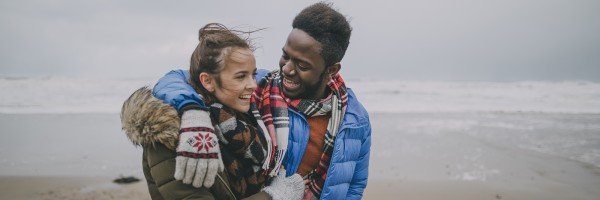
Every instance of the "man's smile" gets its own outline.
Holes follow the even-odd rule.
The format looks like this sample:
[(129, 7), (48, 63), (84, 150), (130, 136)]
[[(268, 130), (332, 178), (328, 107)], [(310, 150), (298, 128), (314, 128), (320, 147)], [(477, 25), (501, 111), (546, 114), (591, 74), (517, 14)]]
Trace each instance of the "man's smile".
[(291, 80), (285, 77), (284, 76), (282, 83), (283, 81), (283, 84), (285, 88), (285, 89), (290, 90), (295, 90), (299, 88), (300, 86), (301, 85), (297, 82)]

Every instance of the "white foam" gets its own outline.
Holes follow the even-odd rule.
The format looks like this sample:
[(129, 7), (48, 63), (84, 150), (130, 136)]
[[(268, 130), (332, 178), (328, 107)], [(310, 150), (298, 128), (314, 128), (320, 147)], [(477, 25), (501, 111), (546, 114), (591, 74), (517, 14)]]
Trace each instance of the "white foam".
[[(556, 113), (600, 113), (600, 83), (579, 81), (561, 82), (493, 82), (389, 81), (354, 81), (348, 81), (347, 85), (353, 89), (359, 99), (369, 112), (385, 112), (400, 113), (423, 112), (533, 112)], [(0, 96), (0, 113), (118, 113), (124, 100), (136, 89), (143, 86), (153, 86), (157, 78), (139, 79), (103, 79), (51, 77), (44, 78), (0, 78), (0, 89), (5, 94)]]
[(369, 112), (407, 113), (416, 112), (532, 112), (555, 113), (600, 113), (600, 83), (579, 81), (561, 82), (535, 82), (531, 81), (519, 82), (436, 82), (402, 81), (362, 81), (360, 82), (349, 83), (361, 101)]
[(92, 79), (78, 78), (49, 77), (45, 78), (0, 78), (0, 89), (6, 95), (0, 95), (0, 113), (104, 113), (118, 113), (124, 100), (134, 91), (143, 86), (153, 86), (155, 78), (149, 79), (117, 80), (119, 79)]

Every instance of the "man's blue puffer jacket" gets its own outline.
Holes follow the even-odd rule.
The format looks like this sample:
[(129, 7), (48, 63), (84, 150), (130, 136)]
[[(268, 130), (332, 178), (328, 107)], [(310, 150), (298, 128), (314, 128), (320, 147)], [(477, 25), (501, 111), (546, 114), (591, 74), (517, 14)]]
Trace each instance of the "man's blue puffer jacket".
[[(337, 133), (331, 162), (321, 196), (321, 199), (361, 199), (364, 190), (367, 184), (369, 160), (371, 140), (371, 128), (368, 114), (362, 105), (359, 103), (351, 89), (348, 89), (348, 103), (345, 115), (339, 132)], [(185, 70), (173, 70), (160, 79), (155, 86), (153, 90), (153, 95), (174, 107), (178, 110), (189, 104), (195, 104), (204, 106), (201, 98), (188, 83), (189, 77), (189, 72)], [(308, 140), (309, 127), (307, 121), (303, 115), (289, 108), (290, 131), (288, 149), (283, 161), (289, 176), (295, 173), (302, 159)], [(259, 70), (255, 80), (259, 80), (267, 74), (268, 70)]]

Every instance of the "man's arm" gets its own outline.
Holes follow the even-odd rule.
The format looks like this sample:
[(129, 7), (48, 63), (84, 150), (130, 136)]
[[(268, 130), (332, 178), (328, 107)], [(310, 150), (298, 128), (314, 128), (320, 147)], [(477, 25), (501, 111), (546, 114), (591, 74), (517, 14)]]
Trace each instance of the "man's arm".
[[(205, 104), (202, 98), (194, 89), (189, 83), (190, 75), (188, 70), (172, 70), (160, 79), (156, 84), (153, 89), (153, 96), (157, 98), (170, 105), (176, 109), (180, 115), (187, 109), (183, 108), (193, 107), (197, 107), (206, 108)], [(257, 82), (268, 74), (270, 70), (258, 69), (255, 77)]]
[(189, 83), (189, 70), (172, 70), (160, 79), (156, 84), (153, 89), (153, 96), (159, 99), (177, 109), (178, 113), (181, 115), (184, 110), (183, 108), (189, 106), (194, 106), (204, 108), (206, 107), (203, 101), (201, 96), (197, 93)]
[(350, 184), (346, 199), (362, 199), (363, 193), (366, 187), (368, 178), (368, 170), (370, 153), (371, 139), (371, 126), (368, 122), (367, 133), (365, 133), (366, 138), (363, 140), (360, 151), (360, 156), (355, 168), (354, 175), (352, 180)]

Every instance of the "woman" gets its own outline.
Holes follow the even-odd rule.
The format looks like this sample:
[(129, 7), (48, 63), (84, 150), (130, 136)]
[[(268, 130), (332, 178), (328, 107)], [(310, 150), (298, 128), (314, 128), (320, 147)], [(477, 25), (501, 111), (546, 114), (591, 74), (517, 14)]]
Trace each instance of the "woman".
[[(183, 120), (180, 125), (176, 110), (152, 96), (149, 89), (141, 88), (125, 101), (121, 112), (122, 126), (130, 140), (135, 144), (143, 146), (143, 168), (152, 199), (239, 199), (243, 198), (258, 199), (270, 199), (276, 192), (291, 191), (301, 194), (305, 186), (300, 176), (286, 178), (282, 175), (274, 178), (271, 185), (261, 192), (268, 178), (270, 147), (270, 138), (260, 124), (260, 120), (249, 114), (251, 96), (257, 86), (253, 76), (256, 71), (255, 60), (248, 42), (221, 24), (209, 24), (200, 29), (200, 43), (192, 55), (190, 67), (190, 81), (198, 93), (202, 95), (209, 106), (211, 122), (196, 120)], [(219, 166), (224, 165), (224, 171), (218, 174), (214, 180), (209, 178), (199, 180), (175, 168), (175, 158), (182, 154), (189, 157), (221, 157), (223, 162)], [(177, 149), (178, 137), (190, 137), (186, 141), (193, 150)], [(216, 149), (220, 154), (213, 153), (208, 149)], [(184, 113), (194, 115), (193, 111)], [(187, 116), (186, 119), (194, 119)]]

